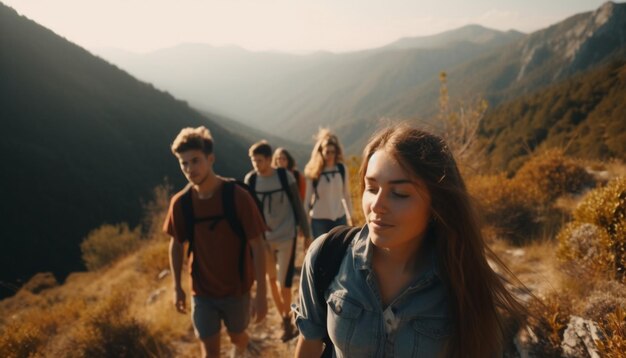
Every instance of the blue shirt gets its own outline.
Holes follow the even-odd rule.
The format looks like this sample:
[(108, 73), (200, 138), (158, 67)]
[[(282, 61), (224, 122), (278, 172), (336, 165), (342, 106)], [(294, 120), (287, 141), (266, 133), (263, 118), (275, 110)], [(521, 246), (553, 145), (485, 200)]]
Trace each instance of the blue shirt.
[[(435, 251), (430, 252), (426, 267), (387, 307), (383, 307), (382, 301), (375, 274), (371, 265), (374, 246), (368, 236), (368, 229), (366, 225), (355, 238), (344, 257), (338, 273), (325, 293), (326, 302), (319, 302), (314, 286), (313, 267), (320, 250), (322, 240), (315, 240), (307, 253), (302, 269), (299, 305), (293, 305), (297, 325), (302, 335), (307, 339), (322, 339), (327, 331), (334, 345), (334, 357), (435, 357), (441, 354), (452, 329), (449, 308), (449, 292), (446, 288), (437, 269)], [(322, 304), (328, 308), (325, 316)]]

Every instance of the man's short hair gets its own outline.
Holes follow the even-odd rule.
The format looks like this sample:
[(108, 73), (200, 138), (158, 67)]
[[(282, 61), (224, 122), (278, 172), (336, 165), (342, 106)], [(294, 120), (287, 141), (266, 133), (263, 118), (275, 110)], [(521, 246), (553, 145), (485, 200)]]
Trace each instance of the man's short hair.
[(206, 155), (213, 154), (213, 139), (209, 130), (203, 126), (195, 128), (189, 127), (182, 129), (175, 139), (171, 146), (172, 153), (176, 155), (191, 150), (200, 150)]
[(249, 152), (248, 151), (249, 156), (258, 155), (262, 155), (265, 157), (271, 157), (273, 152), (271, 147), (267, 141), (266, 140), (262, 140), (260, 141), (255, 143), (250, 147)]

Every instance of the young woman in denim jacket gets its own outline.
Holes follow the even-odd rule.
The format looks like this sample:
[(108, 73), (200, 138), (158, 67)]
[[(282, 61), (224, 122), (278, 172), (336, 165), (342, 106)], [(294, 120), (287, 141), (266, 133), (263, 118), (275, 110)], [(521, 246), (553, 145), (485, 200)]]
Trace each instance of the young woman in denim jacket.
[(503, 266), (485, 244), (471, 201), (452, 154), (442, 138), (402, 125), (384, 130), (373, 138), (366, 147), (361, 169), (362, 205), (367, 223), (349, 247), (337, 274), (325, 294), (326, 302), (320, 302), (315, 293), (313, 267), (321, 246), (321, 240), (315, 240), (306, 256), (302, 270), (299, 305), (294, 308), (301, 333), (296, 350), (296, 357), (319, 357), (323, 347), (322, 339), (327, 333), (334, 345), (334, 356), (339, 357), (494, 357), (502, 354), (504, 328), (503, 313), (519, 318), (525, 309), (505, 287), (501, 279), (488, 264), (487, 257)]

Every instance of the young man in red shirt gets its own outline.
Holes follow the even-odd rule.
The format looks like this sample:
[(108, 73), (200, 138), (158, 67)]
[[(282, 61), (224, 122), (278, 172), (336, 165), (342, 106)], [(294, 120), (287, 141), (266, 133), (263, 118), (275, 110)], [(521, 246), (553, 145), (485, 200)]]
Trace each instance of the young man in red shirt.
[[(220, 357), (220, 328), (223, 320), (233, 345), (233, 357), (245, 357), (249, 348), (249, 338), (246, 331), (251, 315), (257, 323), (263, 320), (267, 312), (264, 251), (262, 239), (266, 226), (254, 200), (247, 190), (231, 181), (218, 175), (212, 170), (215, 160), (212, 137), (205, 127), (182, 129), (170, 147), (190, 185), (172, 197), (163, 230), (171, 236), (169, 253), (174, 282), (174, 305), (179, 312), (186, 313), (186, 294), (181, 285), (181, 275), (186, 243), (190, 247), (187, 252), (191, 279), (192, 305), (192, 320), (195, 332), (200, 341), (204, 357)], [(255, 279), (257, 283), (255, 298), (250, 298), (250, 289)]]

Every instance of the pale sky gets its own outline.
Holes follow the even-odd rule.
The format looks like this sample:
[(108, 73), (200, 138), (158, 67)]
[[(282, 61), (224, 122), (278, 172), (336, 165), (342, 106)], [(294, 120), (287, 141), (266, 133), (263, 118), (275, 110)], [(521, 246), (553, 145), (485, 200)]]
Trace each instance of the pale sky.
[(322, 50), (341, 52), (381, 46), (402, 37), (430, 35), (470, 24), (477, 24), (500, 30), (515, 29), (526, 33), (543, 28), (577, 13), (594, 10), (606, 0), (442, 0), (434, 1), (410, 0), (99, 0), (0, 0), (20, 13), (73, 42), (95, 52), (99, 49), (109, 47), (135, 52), (146, 52), (183, 43), (203, 43), (217, 46), (236, 45), (251, 50), (264, 51), (268, 50), (301, 53)]

